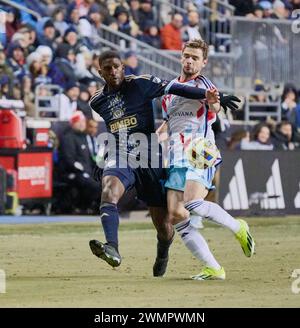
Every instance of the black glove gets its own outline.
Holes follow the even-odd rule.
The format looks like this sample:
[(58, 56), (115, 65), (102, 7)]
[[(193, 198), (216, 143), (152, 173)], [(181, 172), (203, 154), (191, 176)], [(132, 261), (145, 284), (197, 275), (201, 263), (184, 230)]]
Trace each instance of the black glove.
[(241, 102), (241, 100), (237, 97), (233, 95), (229, 95), (225, 96), (223, 93), (219, 93), (220, 97), (220, 103), (223, 108), (226, 114), (229, 107), (231, 111), (235, 111), (238, 110), (238, 104), (237, 106), (236, 102)]

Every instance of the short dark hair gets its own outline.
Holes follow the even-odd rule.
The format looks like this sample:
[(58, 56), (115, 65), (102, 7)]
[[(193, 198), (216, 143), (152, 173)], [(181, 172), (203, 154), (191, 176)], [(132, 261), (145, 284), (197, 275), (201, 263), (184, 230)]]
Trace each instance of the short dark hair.
[(101, 65), (101, 64), (104, 60), (112, 58), (116, 58), (120, 60), (121, 62), (122, 60), (120, 55), (117, 51), (109, 50), (108, 51), (104, 51), (104, 52), (100, 54), (98, 61), (99, 61), (99, 65)]

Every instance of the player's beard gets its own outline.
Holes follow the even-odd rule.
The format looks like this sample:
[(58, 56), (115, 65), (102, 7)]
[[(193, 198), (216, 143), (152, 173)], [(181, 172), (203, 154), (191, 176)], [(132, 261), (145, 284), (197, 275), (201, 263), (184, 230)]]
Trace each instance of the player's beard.
[(192, 70), (186, 70), (184, 67), (182, 70), (182, 75), (186, 81), (187, 80), (188, 80), (192, 78), (197, 76), (199, 73), (198, 71)]

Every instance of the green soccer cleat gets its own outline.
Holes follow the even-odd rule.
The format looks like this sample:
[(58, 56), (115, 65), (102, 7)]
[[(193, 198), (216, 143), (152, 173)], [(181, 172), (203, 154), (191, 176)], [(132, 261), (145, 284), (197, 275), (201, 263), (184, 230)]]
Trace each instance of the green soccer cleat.
[(91, 240), (89, 243), (92, 253), (96, 256), (107, 262), (110, 266), (114, 267), (118, 267), (121, 263), (121, 257), (117, 250), (112, 246), (107, 244), (102, 243), (97, 240)]
[(250, 233), (249, 228), (249, 227), (246, 221), (240, 219), (239, 221), (241, 226), (240, 225), (240, 230), (235, 234), (236, 238), (239, 242), (245, 255), (245, 256), (250, 257), (254, 254), (255, 247), (255, 243), (253, 238)]
[(192, 276), (191, 275), (191, 279), (196, 280), (225, 280), (226, 276), (224, 268), (222, 267), (218, 270), (213, 268), (207, 267), (205, 267), (198, 275)]

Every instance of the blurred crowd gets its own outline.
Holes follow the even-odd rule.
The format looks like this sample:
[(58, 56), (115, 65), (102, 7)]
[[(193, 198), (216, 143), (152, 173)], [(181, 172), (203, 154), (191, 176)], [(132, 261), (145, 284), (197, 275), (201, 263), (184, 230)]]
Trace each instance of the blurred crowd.
[[(59, 97), (60, 111), (57, 119), (68, 122), (76, 110), (81, 110), (87, 119), (92, 119), (92, 113), (87, 103), (90, 98), (104, 83), (98, 73), (98, 55), (103, 49), (98, 42), (102, 35), (102, 24), (110, 26), (114, 30), (124, 33), (157, 48), (169, 50), (180, 50), (184, 41), (202, 37), (205, 27), (204, 21), (201, 17), (203, 4), (214, 7), (214, 0), (181, 1), (187, 11), (186, 15), (171, 11), (170, 3), (180, 5), (175, 1), (165, 2), (162, 7), (160, 1), (148, 0), (13, 0), (17, 3), (37, 12), (42, 18), (38, 19), (26, 12), (4, 4), (0, 4), (0, 98), (17, 99), (23, 100), (27, 116), (35, 117), (36, 97), (52, 96), (49, 86), (54, 84), (61, 91), (54, 97)], [(291, 18), (292, 10), (300, 8), (300, 0), (280, 0), (270, 1), (248, 0), (230, 0), (229, 3), (235, 6), (235, 14), (255, 18), (272, 18), (276, 19)], [(281, 119), (291, 123), (294, 133), (300, 130), (299, 86), (286, 85), (281, 98)], [(137, 54), (131, 50), (123, 53), (126, 74), (141, 74)], [(267, 90), (262, 81), (257, 81), (252, 89), (257, 93), (251, 100), (267, 104), (270, 99), (264, 94)]]
[(229, 4), (235, 6), (235, 10), (234, 14), (238, 16), (245, 16), (249, 18), (260, 18), (283, 19), (292, 19), (292, 14), (293, 10), (300, 9), (300, 0), (269, 0), (265, 1), (255, 0), (228, 0)]

